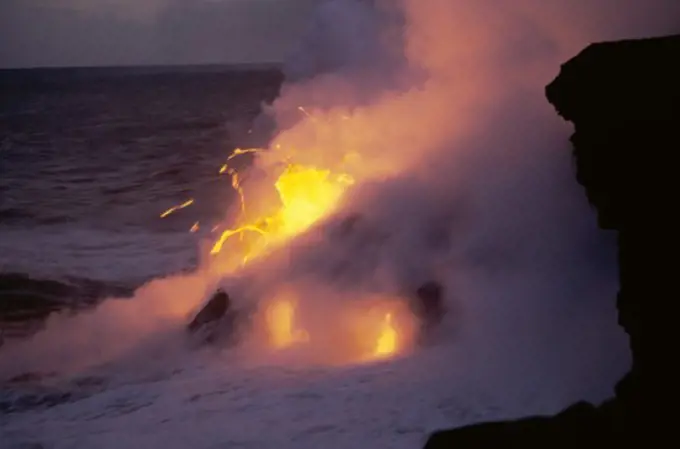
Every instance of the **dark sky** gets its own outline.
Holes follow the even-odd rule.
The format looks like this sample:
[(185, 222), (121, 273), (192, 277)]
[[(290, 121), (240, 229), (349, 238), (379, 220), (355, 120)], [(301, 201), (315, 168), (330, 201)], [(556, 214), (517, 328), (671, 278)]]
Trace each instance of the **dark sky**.
[(0, 0), (0, 67), (124, 65), (276, 62), (281, 60), (309, 19), (314, 5), (320, 0)]

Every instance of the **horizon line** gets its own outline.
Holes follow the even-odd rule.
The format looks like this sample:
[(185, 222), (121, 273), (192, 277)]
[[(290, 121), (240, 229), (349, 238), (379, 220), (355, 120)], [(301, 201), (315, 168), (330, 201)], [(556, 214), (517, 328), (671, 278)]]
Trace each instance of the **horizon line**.
[(281, 69), (285, 63), (272, 61), (273, 62), (236, 62), (232, 63), (228, 62), (216, 63), (181, 63), (159, 64), (132, 64), (110, 65), (63, 65), (65, 66), (55, 65), (20, 66), (0, 67), (0, 71), (18, 71), (41, 70), (100, 70), (123, 69), (136, 70), (181, 69), (220, 69), (229, 68), (233, 69), (264, 68), (274, 68)]

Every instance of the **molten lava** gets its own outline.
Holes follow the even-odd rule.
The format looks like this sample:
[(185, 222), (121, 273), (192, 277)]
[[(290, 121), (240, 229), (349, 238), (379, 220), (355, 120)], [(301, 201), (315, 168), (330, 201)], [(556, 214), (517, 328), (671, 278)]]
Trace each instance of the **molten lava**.
[[(243, 237), (244, 233), (259, 233), (259, 238), (243, 251), (241, 263), (245, 263), (261, 255), (273, 245), (279, 244), (305, 231), (319, 220), (330, 213), (336, 206), (345, 191), (354, 181), (348, 174), (334, 174), (329, 170), (324, 170), (313, 167), (294, 164), (289, 164), (279, 176), (274, 185), (278, 194), (277, 210), (271, 216), (261, 216), (248, 220), (246, 216), (245, 195), (237, 173), (224, 165), (220, 172), (230, 173), (232, 177), (232, 186), (238, 191), (241, 202), (242, 225), (237, 228), (225, 230), (211, 248), (211, 255), (218, 255), (228, 240), (234, 236)], [(252, 153), (257, 150), (237, 150), (239, 154)]]
[[(278, 142), (265, 152), (258, 149), (236, 149), (219, 169), (219, 175), (230, 176), (232, 188), (238, 193), (239, 207), (235, 228), (222, 230), (210, 249), (210, 272), (220, 277), (238, 272), (242, 268), (285, 244), (296, 236), (303, 233), (336, 210), (345, 193), (356, 181), (347, 171), (362, 177), (355, 167), (364, 167), (363, 161), (350, 145), (343, 146), (339, 157), (325, 159), (321, 167), (299, 161), (306, 153), (290, 148), (288, 153)], [(302, 345), (312, 353), (331, 363), (353, 363), (386, 359), (403, 351), (409, 346), (413, 332), (413, 319), (403, 301), (383, 298), (352, 301), (322, 305), (323, 309), (315, 314), (302, 314), (299, 307), (316, 304), (301, 301), (300, 291), (294, 289), (271, 299), (264, 298), (257, 322), (263, 325), (255, 332), (264, 331), (268, 345), (276, 350)], [(229, 164), (236, 156), (251, 154), (263, 166), (266, 180), (252, 183)], [(163, 212), (163, 217), (192, 204), (193, 199)], [(306, 110), (299, 108), (306, 118), (320, 126), (319, 122)], [(303, 321), (302, 316), (314, 317), (312, 321)], [(199, 228), (198, 222), (190, 230), (195, 233)], [(338, 149), (333, 149), (329, 152), (335, 154)], [(350, 117), (342, 117), (346, 123)]]
[(183, 209), (193, 204), (195, 200), (191, 199), (190, 199), (185, 202), (181, 204), (172, 207), (167, 210), (160, 215), (160, 218), (164, 218), (177, 211), (178, 210)]
[(270, 342), (274, 348), (285, 348), (300, 342), (305, 342), (309, 340), (309, 336), (306, 331), (295, 328), (295, 320), (296, 304), (292, 301), (288, 299), (278, 299), (266, 308), (266, 319)]
[(387, 313), (383, 323), (380, 335), (377, 342), (374, 354), (377, 357), (381, 358), (389, 356), (395, 353), (398, 348), (398, 332), (394, 327), (392, 321), (392, 313)]
[(413, 342), (416, 328), (406, 305), (401, 300), (381, 298), (366, 298), (366, 301), (355, 301), (324, 304), (304, 317), (299, 313), (303, 303), (297, 300), (297, 291), (287, 289), (284, 294), (279, 294), (272, 300), (264, 302), (261, 316), (264, 334), (269, 347), (279, 350), (295, 347), (300, 347), (316, 361), (337, 365), (383, 361), (406, 351)]
[(336, 206), (347, 187), (353, 183), (353, 179), (347, 175), (341, 175), (333, 176), (329, 170), (323, 170), (295, 165), (289, 165), (282, 175), (276, 180), (275, 186), (281, 198), (282, 207), (279, 213), (275, 218), (278, 233), (283, 237), (289, 238), (304, 231), (326, 215)]

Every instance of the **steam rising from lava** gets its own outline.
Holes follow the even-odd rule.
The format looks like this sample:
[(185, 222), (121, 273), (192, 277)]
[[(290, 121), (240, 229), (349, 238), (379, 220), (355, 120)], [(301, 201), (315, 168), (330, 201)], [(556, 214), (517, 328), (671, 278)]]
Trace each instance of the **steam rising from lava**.
[[(35, 339), (6, 352), (16, 367), (46, 365), (52, 368), (80, 369), (150, 347), (172, 352), (186, 319), (219, 283), (241, 305), (258, 306), (250, 348), (268, 349), (300, 345), (307, 360), (334, 363), (375, 359), (410, 347), (416, 331), (402, 298), (433, 277), (445, 282), (450, 313), (445, 326), (461, 332), (442, 332), (467, 355), (460, 363), (474, 363), (474, 354), (493, 348), (497, 357), (486, 362), (489, 372), (524, 353), (539, 353), (542, 331), (559, 328), (554, 319), (585, 304), (572, 299), (581, 292), (612, 289), (615, 281), (601, 266), (592, 242), (597, 233), (593, 219), (572, 177), (566, 138), (569, 132), (543, 99), (543, 86), (556, 74), (559, 64), (590, 42), (665, 31), (664, 17), (675, 17), (676, 0), (652, 2), (666, 14), (651, 13), (648, 6), (632, 8), (626, 17), (619, 1), (464, 0), (412, 0), (390, 1), (334, 0), (323, 3), (316, 20), (286, 69), (293, 81), (284, 86), (280, 98), (263, 113), (254, 134), (274, 132), (268, 148), (256, 151), (252, 167), (242, 174), (230, 171), (229, 161), (221, 170), (245, 199), (230, 215), (234, 231), (206, 244), (202, 266), (195, 274), (152, 281), (129, 302), (109, 301), (94, 312), (71, 318), (56, 316)], [(317, 26), (331, 21), (334, 27)]]

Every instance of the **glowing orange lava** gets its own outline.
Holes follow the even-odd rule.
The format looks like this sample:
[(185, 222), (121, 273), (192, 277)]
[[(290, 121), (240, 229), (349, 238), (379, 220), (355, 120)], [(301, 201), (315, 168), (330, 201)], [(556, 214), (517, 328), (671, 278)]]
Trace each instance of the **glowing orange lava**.
[(300, 342), (305, 342), (309, 340), (309, 336), (306, 331), (295, 328), (295, 319), (296, 305), (292, 300), (286, 299), (278, 299), (266, 308), (266, 319), (270, 342), (274, 348), (285, 348)]
[[(271, 216), (261, 216), (246, 220), (245, 195), (236, 172), (227, 167), (219, 171), (232, 174), (232, 185), (240, 194), (243, 225), (233, 229), (224, 230), (210, 251), (213, 256), (221, 253), (226, 242), (234, 236), (242, 237), (244, 233), (257, 233), (260, 237), (247, 248), (242, 249), (241, 262), (245, 263), (261, 255), (274, 245), (280, 244), (303, 232), (334, 209), (345, 191), (354, 181), (348, 174), (334, 174), (329, 170), (323, 170), (315, 167), (289, 164), (278, 177), (274, 185), (278, 194), (277, 210)], [(239, 154), (251, 153), (257, 150), (239, 150)]]
[(383, 324), (376, 346), (374, 353), (375, 356), (380, 358), (387, 357), (395, 353), (398, 348), (398, 332), (394, 327), (392, 321), (392, 313), (387, 313), (384, 320)]
[(296, 165), (290, 165), (276, 181), (275, 186), (281, 198), (282, 208), (275, 217), (276, 232), (283, 238), (289, 238), (306, 230), (323, 217), (335, 207), (347, 187), (353, 183), (353, 179), (348, 175), (338, 175), (333, 177), (330, 170), (320, 170), (315, 168)]
[[(321, 165), (299, 162), (305, 156), (305, 152), (275, 143), (269, 150), (249, 149), (236, 149), (219, 169), (218, 174), (230, 177), (232, 187), (238, 194), (240, 207), (235, 221), (236, 227), (225, 230), (219, 226), (213, 227), (211, 232), (219, 231), (219, 237), (211, 244), (209, 267), (211, 273), (219, 277), (234, 273), (255, 260), (259, 259), (303, 233), (336, 210), (346, 192), (357, 181), (348, 172), (355, 173), (356, 167), (366, 168), (358, 152), (349, 143), (329, 150), (329, 159), (319, 158)], [(302, 305), (300, 292), (294, 288), (271, 299), (264, 299), (257, 321), (263, 325), (257, 332), (263, 331), (269, 346), (278, 350), (302, 344), (311, 353), (330, 363), (355, 363), (386, 359), (406, 350), (413, 334), (412, 318), (403, 301), (380, 298), (376, 301), (351, 301), (333, 305), (335, 309), (323, 310), (316, 314), (316, 318), (307, 322), (301, 319)], [(259, 168), (264, 168), (265, 178), (249, 184), (230, 164), (233, 158), (252, 153)], [(325, 125), (300, 106), (299, 111), (316, 126)], [(192, 204), (193, 199), (163, 212), (163, 217)], [(199, 228), (198, 221), (190, 230), (195, 233)], [(343, 122), (351, 122), (350, 117), (342, 116)]]
[(177, 211), (178, 210), (185, 208), (193, 204), (195, 200), (191, 199), (190, 199), (185, 202), (179, 205), (171, 207), (160, 215), (160, 218), (164, 218)]
[(388, 299), (368, 299), (366, 304), (358, 301), (345, 304), (330, 304), (327, 309), (325, 304), (321, 312), (307, 317), (308, 322), (299, 315), (301, 304), (297, 299), (295, 290), (286, 290), (286, 292), (265, 303), (263, 308), (264, 328), (268, 346), (277, 350), (301, 346), (314, 360), (335, 365), (341, 365), (382, 361), (389, 359), (408, 350), (413, 342), (415, 327), (411, 316), (403, 301)]

